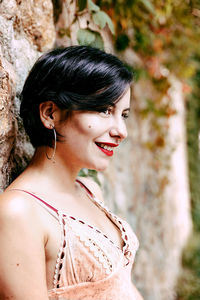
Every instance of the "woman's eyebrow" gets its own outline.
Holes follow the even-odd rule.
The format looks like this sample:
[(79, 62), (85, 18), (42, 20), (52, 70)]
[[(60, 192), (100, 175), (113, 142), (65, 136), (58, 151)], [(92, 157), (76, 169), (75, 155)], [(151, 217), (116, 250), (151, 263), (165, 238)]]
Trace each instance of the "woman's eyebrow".
[[(125, 111), (130, 111), (130, 107), (126, 108), (122, 111), (124, 112)], [(116, 104), (115, 104), (111, 107), (115, 108), (116, 106)]]

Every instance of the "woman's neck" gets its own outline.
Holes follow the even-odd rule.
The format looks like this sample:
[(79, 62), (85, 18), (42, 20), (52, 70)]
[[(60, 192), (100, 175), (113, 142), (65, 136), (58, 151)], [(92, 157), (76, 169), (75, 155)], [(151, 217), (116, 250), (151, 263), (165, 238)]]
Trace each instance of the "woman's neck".
[(45, 186), (45, 190), (48, 187), (51, 191), (53, 187), (53, 189), (62, 193), (67, 192), (75, 193), (75, 181), (80, 168), (76, 165), (70, 160), (64, 161), (61, 156), (57, 155), (55, 156), (55, 160), (47, 158), (46, 153), (46, 147), (38, 147), (36, 150), (34, 155), (29, 165), (25, 171), (26, 173), (30, 173), (32, 177), (36, 175), (37, 183), (39, 178), (40, 184)]

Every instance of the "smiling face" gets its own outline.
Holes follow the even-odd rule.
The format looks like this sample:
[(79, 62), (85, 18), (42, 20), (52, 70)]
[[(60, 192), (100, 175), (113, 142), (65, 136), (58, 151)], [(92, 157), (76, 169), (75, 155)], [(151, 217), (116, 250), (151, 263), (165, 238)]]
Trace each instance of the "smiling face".
[(64, 142), (57, 143), (57, 152), (63, 157), (70, 158), (70, 163), (82, 168), (94, 169), (98, 171), (103, 171), (108, 165), (111, 157), (116, 148), (127, 136), (126, 121), (130, 108), (130, 87), (123, 96), (113, 107), (109, 107), (106, 111), (102, 112), (90, 111), (92, 112), (73, 111), (70, 117), (66, 120), (65, 125), (58, 128), (58, 132), (64, 136)]

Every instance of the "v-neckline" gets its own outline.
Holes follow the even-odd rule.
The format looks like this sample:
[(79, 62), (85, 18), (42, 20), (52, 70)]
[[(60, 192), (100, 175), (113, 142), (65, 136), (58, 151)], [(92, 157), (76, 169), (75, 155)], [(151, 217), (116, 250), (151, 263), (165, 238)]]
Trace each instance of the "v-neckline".
[(111, 243), (123, 253), (125, 253), (125, 250), (127, 247), (128, 238), (127, 237), (126, 232), (121, 222), (116, 215), (115, 215), (105, 206), (103, 202), (98, 199), (82, 182), (78, 179), (76, 179), (76, 182), (78, 182), (80, 186), (84, 188), (86, 190), (86, 194), (91, 201), (103, 212), (109, 220), (110, 221), (115, 225), (119, 231), (120, 235), (120, 239), (121, 239), (124, 245), (119, 247), (119, 246), (98, 227), (89, 223), (89, 222), (70, 215), (65, 213), (64, 211), (59, 210), (62, 214), (64, 216), (80, 222), (95, 230), (100, 233), (106, 238), (111, 241)]

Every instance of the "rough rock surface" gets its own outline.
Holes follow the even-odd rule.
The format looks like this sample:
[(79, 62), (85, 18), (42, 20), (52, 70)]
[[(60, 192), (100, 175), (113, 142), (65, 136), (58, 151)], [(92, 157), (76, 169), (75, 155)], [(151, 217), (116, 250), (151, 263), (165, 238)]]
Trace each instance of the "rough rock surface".
[(0, 59), (0, 158), (1, 180), (1, 186), (5, 185), (8, 174), (7, 166), (8, 164), (10, 154), (13, 147), (14, 142), (16, 133), (16, 125), (15, 116), (13, 110), (13, 105), (15, 93), (15, 78), (12, 65), (7, 62), (1, 54)]
[(53, 11), (52, 2), (49, 0), (26, 1), (5, 0), (0, 2), (0, 89), (0, 118), (0, 135), (1, 139), (0, 158), (0, 166), (2, 171), (2, 175), (0, 181), (0, 189), (3, 189), (9, 181), (9, 177), (15, 176), (24, 167), (32, 152), (32, 147), (27, 142), (24, 134), (22, 125), (18, 117), (19, 103), (18, 97), (27, 74), (34, 62), (42, 52), (47, 50), (53, 47), (55, 40), (55, 29), (53, 21)]

